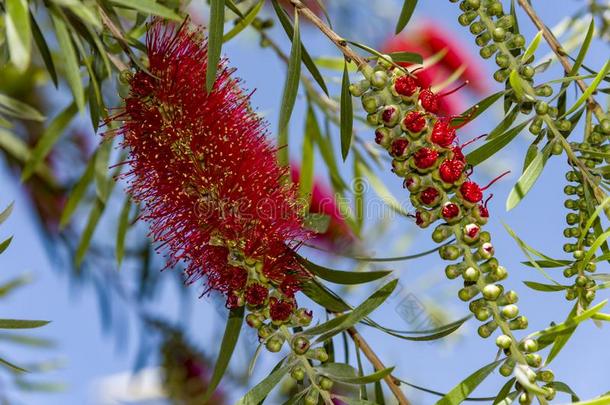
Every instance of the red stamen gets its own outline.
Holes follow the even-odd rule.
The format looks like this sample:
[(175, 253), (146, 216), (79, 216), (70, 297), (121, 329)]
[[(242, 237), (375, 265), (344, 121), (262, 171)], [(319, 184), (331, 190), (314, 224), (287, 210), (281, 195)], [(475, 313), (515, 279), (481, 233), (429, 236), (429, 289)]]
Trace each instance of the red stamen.
[(484, 187), (480, 189), (482, 190), (486, 190), (488, 188), (503, 177), (507, 175), (512, 171), (508, 170), (507, 171), (503, 173), (495, 178), (489, 183)]

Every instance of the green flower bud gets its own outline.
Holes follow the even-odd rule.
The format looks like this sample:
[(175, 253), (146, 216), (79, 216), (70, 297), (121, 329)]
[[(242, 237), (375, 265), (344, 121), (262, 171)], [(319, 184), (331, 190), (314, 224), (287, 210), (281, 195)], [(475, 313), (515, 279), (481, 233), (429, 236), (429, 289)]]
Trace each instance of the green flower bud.
[(512, 358), (508, 358), (501, 366), (499, 370), (500, 374), (505, 377), (512, 375), (515, 366), (515, 362)]
[(318, 383), (318, 384), (323, 390), (328, 391), (333, 387), (333, 381), (326, 377), (321, 377)]
[(370, 83), (368, 80), (364, 79), (358, 82), (354, 83), (352, 83), (349, 87), (350, 93), (355, 97), (361, 97), (370, 87)]
[(508, 273), (504, 266), (499, 266), (494, 269), (487, 275), (485, 279), (487, 283), (492, 283), (500, 281), (506, 279), (508, 275)]
[(304, 368), (300, 366), (297, 366), (293, 368), (291, 372), (291, 376), (294, 380), (298, 381), (302, 381), (303, 380), (305, 376), (305, 372)]
[(476, 285), (472, 285), (463, 288), (459, 290), (458, 295), (458, 296), (461, 300), (465, 302), (469, 301), (473, 298), (479, 293), (479, 289)]
[(509, 49), (522, 48), (525, 44), (525, 39), (523, 35), (519, 34), (518, 35), (514, 35), (508, 43)]
[(259, 338), (264, 339), (268, 338), (273, 332), (273, 331), (270, 326), (264, 325), (258, 329), (258, 334)]
[(539, 367), (542, 363), (542, 358), (539, 354), (531, 353), (526, 355), (526, 361), (528, 365), (535, 368)]
[(487, 273), (494, 270), (499, 266), (499, 261), (495, 258), (490, 258), (490, 259), (484, 262), (479, 266), (482, 272)]
[(497, 65), (501, 68), (507, 68), (509, 65), (510, 64), (510, 60), (508, 56), (501, 53), (498, 53), (496, 56), (495, 61)]
[(509, 336), (505, 335), (499, 335), (496, 339), (496, 344), (499, 348), (503, 349), (507, 349), (511, 347), (512, 340)]
[(539, 371), (537, 375), (537, 379), (543, 382), (548, 383), (554, 381), (554, 373), (550, 370), (541, 370), (543, 371)]
[(482, 259), (489, 259), (494, 256), (494, 251), (495, 251), (492, 244), (488, 242), (484, 242), (477, 250), (477, 255)]
[(526, 79), (530, 79), (534, 76), (535, 72), (534, 68), (528, 65), (521, 67), (519, 72), (522, 77)]
[(379, 96), (375, 94), (365, 94), (361, 99), (362, 105), (364, 110), (368, 113), (375, 113), (381, 104), (380, 99), (379, 101)]
[(481, 22), (473, 22), (470, 26), (470, 31), (473, 35), (477, 35), (485, 31), (485, 25)]
[(462, 270), (459, 266), (452, 264), (446, 266), (445, 271), (446, 277), (449, 279), (454, 279), (458, 277), (462, 274)]
[(585, 300), (589, 303), (593, 301), (594, 301), (596, 294), (597, 293), (593, 290), (590, 290), (585, 293)]
[(496, 322), (495, 321), (491, 321), (481, 326), (478, 329), (478, 333), (482, 338), (486, 338), (490, 336), (497, 328), (498, 326)]
[(498, 69), (493, 75), (494, 80), (501, 83), (505, 81), (508, 77), (510, 73), (510, 70), (508, 69)]
[(548, 97), (552, 95), (553, 91), (552, 87), (546, 84), (544, 85), (538, 86), (535, 90), (535, 92), (537, 96)]
[(491, 39), (491, 34), (488, 33), (488, 32), (484, 32), (480, 34), (475, 38), (475, 42), (478, 46), (482, 47), (488, 44)]
[(317, 405), (319, 400), (319, 392), (315, 387), (311, 387), (309, 391), (306, 395), (304, 399), (304, 405)]
[(501, 286), (494, 284), (487, 284), (483, 289), (482, 293), (484, 298), (489, 301), (494, 301), (499, 297), (502, 292), (502, 290)]
[(577, 295), (576, 291), (572, 288), (568, 288), (566, 291), (565, 296), (566, 300), (572, 301), (572, 300), (576, 299)]
[(537, 114), (540, 115), (544, 115), (548, 112), (549, 106), (546, 102), (542, 101), (538, 101), (535, 105), (535, 109)]
[(495, 16), (499, 17), (503, 15), (503, 10), (502, 5), (499, 1), (495, 1), (487, 6), (487, 13), (491, 16)]
[(541, 388), (545, 391), (545, 398), (550, 401), (551, 401), (555, 398), (556, 394), (556, 390), (551, 386), (546, 386)]
[(528, 326), (528, 321), (526, 317), (524, 316), (519, 316), (519, 317), (509, 322), (509, 328), (512, 330), (517, 330), (526, 329)]
[(393, 60), (391, 56), (387, 54), (385, 54), (381, 56), (383, 57), (378, 57), (377, 61), (378, 67), (379, 65), (382, 69), (386, 70), (390, 69), (393, 65)]
[(580, 287), (584, 287), (587, 283), (588, 282), (588, 278), (586, 276), (580, 275), (576, 278), (575, 284)]
[(463, 276), (464, 280), (470, 282), (476, 282), (479, 278), (480, 274), (479, 270), (473, 267), (469, 267), (464, 271)]
[(469, 9), (474, 10), (475, 10), (479, 9), (480, 5), (480, 0), (466, 0), (466, 4), (467, 4)]
[(485, 59), (488, 59), (492, 57), (498, 50), (497, 46), (495, 44), (491, 44), (481, 48), (480, 52), (480, 56)]
[(490, 309), (486, 307), (477, 310), (474, 314), (476, 319), (482, 322), (485, 321), (491, 317), (492, 313)]
[(505, 15), (500, 18), (496, 21), (495, 25), (502, 28), (507, 29), (512, 27), (514, 23), (513, 17), (510, 15)]
[(323, 363), (327, 361), (328, 361), (329, 357), (327, 352), (326, 351), (323, 347), (319, 347), (314, 349), (313, 353), (313, 357), (317, 360)]
[(255, 314), (251, 313), (246, 316), (246, 321), (249, 326), (255, 329), (257, 329), (261, 327), (262, 326), (262, 322), (259, 316)]
[[(397, 159), (393, 159), (392, 162), (392, 171), (398, 176), (403, 177), (408, 174), (411, 170), (408, 160)], [(428, 214), (427, 218), (430, 218), (430, 215)], [(426, 226), (430, 224), (428, 223), (427, 222)], [(424, 210), (423, 212), (422, 210), (422, 216), (423, 214)]]
[(507, 319), (512, 319), (516, 317), (519, 313), (519, 311), (518, 306), (514, 304), (509, 304), (511, 305), (504, 306), (501, 311), (502, 316)]
[(568, 120), (559, 120), (561, 121), (557, 122), (557, 126), (560, 131), (565, 132), (570, 131), (570, 130), (572, 126), (571, 122)]
[(371, 81), (372, 86), (378, 89), (383, 89), (387, 84), (389, 79), (387, 73), (384, 71), (375, 71), (372, 76), (370, 81)]
[(610, 119), (603, 119), (600, 124), (601, 129), (604, 134), (609, 135), (610, 135)]
[(530, 405), (532, 402), (532, 398), (526, 391), (519, 396), (519, 403), (522, 405)]
[(503, 42), (506, 38), (506, 32), (503, 28), (499, 27), (497, 27), (493, 30), (492, 34), (493, 40), (497, 42)]
[(448, 237), (452, 235), (452, 231), (450, 227), (446, 225), (442, 224), (435, 228), (432, 234), (432, 238), (436, 243), (440, 243), (447, 239)]
[(367, 114), (367, 123), (371, 126), (376, 126), (380, 124), (380, 114), (376, 112), (374, 113)]
[(292, 338), (291, 343), (291, 347), (294, 353), (298, 355), (302, 355), (306, 353), (309, 349), (310, 347), (310, 343), (309, 339), (304, 336), (300, 335), (296, 335)]
[(463, 26), (467, 26), (473, 22), (477, 17), (477, 13), (473, 11), (467, 11), (459, 16), (458, 19), (459, 24)]
[(499, 298), (497, 300), (498, 305), (505, 305), (514, 304), (518, 302), (518, 294), (513, 290), (509, 290), (509, 291)]
[(276, 353), (274, 352), (279, 352), (281, 349), (283, 344), (283, 340), (281, 338), (277, 337), (271, 337), (266, 343), (266, 348), (271, 352)]
[(447, 260), (457, 260), (462, 254), (462, 248), (456, 245), (444, 245), (446, 246), (442, 246), (439, 250), (439, 254), (442, 259)]

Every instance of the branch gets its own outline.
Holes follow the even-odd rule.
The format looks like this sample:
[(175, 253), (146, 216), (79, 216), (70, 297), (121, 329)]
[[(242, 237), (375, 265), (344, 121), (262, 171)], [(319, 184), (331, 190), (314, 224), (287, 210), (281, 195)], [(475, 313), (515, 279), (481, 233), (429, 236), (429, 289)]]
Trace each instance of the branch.
[[(558, 40), (543, 22), (532, 7), (527, 0), (518, 0), (519, 4), (530, 18), (534, 24), (543, 34), (543, 36), (553, 52), (556, 54), (559, 61), (563, 67), (566, 74), (570, 74), (573, 67), (569, 60), (565, 56), (566, 54)], [(595, 114), (600, 121), (605, 117), (601, 107), (591, 95), (587, 100), (588, 102), (588, 106)], [(585, 92), (588, 86), (583, 80), (577, 78), (576, 82), (580, 89)]]
[(291, 4), (305, 17), (333, 42), (341, 51), (348, 61), (353, 61), (358, 67), (360, 69), (367, 65), (366, 60), (354, 52), (349, 46), (346, 40), (340, 36), (329, 27), (313, 12), (304, 4), (299, 0), (290, 0)]

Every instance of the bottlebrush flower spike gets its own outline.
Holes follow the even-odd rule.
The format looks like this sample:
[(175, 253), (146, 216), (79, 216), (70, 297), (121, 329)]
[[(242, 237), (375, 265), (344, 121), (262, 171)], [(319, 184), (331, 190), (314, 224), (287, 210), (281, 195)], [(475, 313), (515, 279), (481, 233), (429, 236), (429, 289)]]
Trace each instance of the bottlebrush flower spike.
[(283, 293), (279, 287), (288, 277), (296, 283), (308, 275), (296, 260), (294, 248), (309, 235), (303, 226), (295, 188), (282, 181), (289, 173), (276, 162), (276, 149), (266, 140), (267, 126), (251, 108), (248, 95), (240, 86), (240, 80), (233, 77), (226, 60), (221, 61), (216, 82), (210, 94), (205, 91), (207, 43), (201, 30), (184, 23), (180, 26), (156, 20), (150, 25), (146, 40), (149, 73), (138, 71), (129, 78), (131, 90), (125, 101), (125, 110), (113, 118), (122, 124), (116, 133), (123, 137), (122, 146), (129, 151), (127, 179), (129, 192), (142, 208), (141, 218), (150, 224), (150, 236), (168, 256), (168, 268), (184, 261), (188, 284), (204, 277), (207, 291), (216, 290), (227, 295), (227, 307), (265, 305), (270, 295), (290, 301), (295, 299)]

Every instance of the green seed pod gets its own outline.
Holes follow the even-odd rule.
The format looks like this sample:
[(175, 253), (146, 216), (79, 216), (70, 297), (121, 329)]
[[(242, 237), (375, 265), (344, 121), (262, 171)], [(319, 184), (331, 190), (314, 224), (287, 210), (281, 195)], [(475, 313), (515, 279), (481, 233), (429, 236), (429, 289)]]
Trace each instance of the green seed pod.
[(326, 377), (321, 377), (319, 380), (318, 384), (322, 390), (328, 391), (331, 390), (334, 384), (333, 381)]
[(498, 285), (494, 284), (487, 284), (483, 289), (482, 293), (484, 298), (489, 301), (495, 301), (501, 295), (502, 291), (502, 287)]
[(497, 299), (498, 306), (499, 305), (505, 305), (514, 304), (518, 302), (518, 294), (513, 290), (509, 290), (502, 296)]
[(502, 308), (501, 313), (504, 318), (508, 319), (512, 319), (516, 317), (519, 313), (519, 311), (518, 306), (514, 304), (510, 304)]
[(305, 372), (304, 368), (300, 366), (297, 366), (293, 368), (291, 372), (291, 376), (294, 380), (298, 381), (302, 381), (303, 380), (305, 376)]
[(479, 278), (480, 274), (479, 270), (473, 267), (468, 267), (463, 273), (463, 277), (465, 281), (472, 282), (476, 282)]
[(478, 287), (476, 285), (472, 285), (463, 288), (459, 290), (458, 295), (458, 296), (462, 301), (467, 302), (469, 301), (477, 295), (478, 295), (479, 291)]
[(519, 316), (519, 317), (509, 322), (509, 327), (511, 330), (515, 330), (526, 329), (528, 326), (528, 321), (526, 317), (524, 316)]
[(508, 358), (501, 366), (499, 370), (500, 374), (505, 377), (512, 375), (515, 366), (515, 362), (512, 358)]
[(496, 339), (496, 344), (499, 348), (504, 349), (509, 349), (511, 345), (512, 341), (512, 340), (509, 336), (505, 335), (499, 335)]
[(493, 40), (496, 42), (503, 42), (506, 38), (506, 32), (503, 28), (499, 27), (497, 27), (493, 30), (492, 34)]
[(498, 326), (496, 322), (495, 321), (491, 321), (481, 326), (478, 329), (478, 333), (482, 338), (486, 338), (490, 336), (497, 328)]

